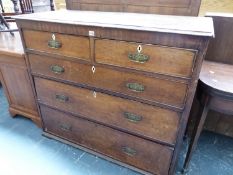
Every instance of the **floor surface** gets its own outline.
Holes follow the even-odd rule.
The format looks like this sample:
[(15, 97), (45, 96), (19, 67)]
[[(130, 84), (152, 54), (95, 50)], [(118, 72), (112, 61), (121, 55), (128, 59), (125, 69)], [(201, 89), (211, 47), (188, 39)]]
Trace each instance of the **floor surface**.
[[(29, 120), (17, 115), (16, 119), (11, 118), (8, 112), (8, 104), (3, 92), (2, 88), (0, 88), (0, 175), (141, 175), (139, 173), (115, 164), (80, 150), (59, 142), (42, 136), (42, 131)], [(233, 175), (233, 139), (231, 138), (207, 132), (203, 132), (199, 141), (197, 150), (196, 150), (192, 159), (189, 171), (186, 175)], [(180, 174), (179, 170), (182, 164), (186, 148), (186, 144), (184, 144), (178, 165), (176, 175)]]

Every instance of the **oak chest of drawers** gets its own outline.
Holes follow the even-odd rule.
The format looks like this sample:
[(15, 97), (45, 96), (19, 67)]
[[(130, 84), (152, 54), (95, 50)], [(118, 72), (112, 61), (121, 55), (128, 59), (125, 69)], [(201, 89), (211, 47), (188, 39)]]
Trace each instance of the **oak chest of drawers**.
[(44, 13), (18, 16), (16, 20), (21, 33), (27, 55), (27, 61), (32, 77), (45, 133), (49, 136), (62, 139), (100, 155), (104, 156), (144, 173), (159, 174), (173, 174), (195, 90), (202, 62), (208, 43), (209, 38), (213, 35), (213, 27), (211, 18), (179, 17), (126, 13), (71, 11), (57, 11)]

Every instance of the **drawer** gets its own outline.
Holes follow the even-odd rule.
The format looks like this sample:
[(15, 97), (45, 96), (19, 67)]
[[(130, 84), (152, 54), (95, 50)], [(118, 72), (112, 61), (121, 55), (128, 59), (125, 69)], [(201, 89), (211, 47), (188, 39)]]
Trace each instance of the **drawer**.
[(49, 53), (62, 55), (86, 60), (90, 60), (90, 51), (89, 38), (87, 37), (82, 37), (63, 34), (54, 33), (54, 36), (52, 32), (47, 32), (28, 30), (23, 30), (23, 32), (26, 48), (30, 49)]
[(76, 118), (54, 110), (41, 106), (41, 111), (44, 123), (45, 131), (65, 139), (92, 150), (110, 157), (116, 160), (126, 163), (130, 165), (144, 170), (148, 172), (155, 174), (167, 175), (173, 151), (173, 149), (168, 147), (145, 140), (141, 138), (124, 133), (86, 120), (80, 118)]
[[(30, 64), (33, 73), (71, 82), (82, 84), (110, 91), (142, 100), (146, 100), (150, 102), (158, 102), (164, 104), (166, 104), (180, 108), (183, 108), (184, 103), (186, 95), (187, 88), (187, 84), (168, 80), (150, 77), (139, 74), (120, 71), (108, 68), (96, 66), (94, 74), (92, 71), (92, 66), (86, 64), (82, 64), (75, 62), (67, 61), (50, 57), (41, 56), (37, 55), (29, 55)], [(56, 72), (57, 70), (57, 65), (58, 67), (60, 72)], [(51, 69), (54, 65), (56, 70)]]
[(156, 140), (174, 145), (175, 143), (179, 122), (179, 114), (175, 112), (161, 108), (143, 104), (139, 102), (128, 100), (118, 97), (108, 95), (103, 93), (95, 92), (83, 88), (79, 88), (61, 83), (49, 80), (39, 78), (35, 78), (35, 84), (38, 98), (40, 103), (46, 104), (52, 106), (61, 110), (69, 112), (83, 116), (86, 118), (126, 131), (142, 136), (147, 138)]
[(144, 71), (156, 73), (169, 75), (179, 77), (190, 77), (192, 73), (195, 57), (195, 50), (189, 50), (174, 48), (165, 47), (153, 45), (149, 45), (112, 40), (95, 40), (95, 58), (96, 62), (111, 65), (134, 69)]

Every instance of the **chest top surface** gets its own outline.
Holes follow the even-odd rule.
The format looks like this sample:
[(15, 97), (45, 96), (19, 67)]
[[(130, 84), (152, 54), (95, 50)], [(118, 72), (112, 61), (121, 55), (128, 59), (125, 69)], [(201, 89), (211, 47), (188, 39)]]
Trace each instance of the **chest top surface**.
[(58, 23), (65, 24), (69, 24), (81, 26), (88, 26), (110, 28), (125, 29), (141, 31), (159, 32), (170, 33), (182, 34), (202, 36), (214, 36), (214, 31), (212, 18), (204, 17), (194, 17), (174, 16), (164, 15), (142, 14), (132, 13), (110, 12), (84, 11), (61, 10), (57, 11), (39, 13), (31, 14), (21, 15), (14, 17), (18, 20), (24, 20), (37, 21)]

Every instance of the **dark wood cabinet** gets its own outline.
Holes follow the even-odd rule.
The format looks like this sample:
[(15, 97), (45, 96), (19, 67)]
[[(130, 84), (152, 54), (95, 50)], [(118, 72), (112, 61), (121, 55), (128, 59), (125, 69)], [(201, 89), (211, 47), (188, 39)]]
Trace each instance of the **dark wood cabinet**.
[(40, 107), (41, 116), (43, 120), (43, 128), (46, 135), (66, 142), (72, 143), (79, 147), (144, 173), (159, 174), (163, 175), (173, 174), (186, 126), (202, 63), (207, 47), (209, 38), (213, 36), (213, 26), (211, 18), (163, 16), (159, 15), (103, 12), (69, 11), (58, 11), (21, 16), (15, 17), (24, 42), (27, 60), (36, 91), (37, 101)]
[(142, 0), (89, 0), (66, 0), (66, 5), (67, 9), (72, 10), (80, 10), (101, 11), (123, 12), (144, 13), (156, 14), (171, 15), (175, 15), (194, 16), (198, 16), (199, 10), (201, 4), (201, 0)]

